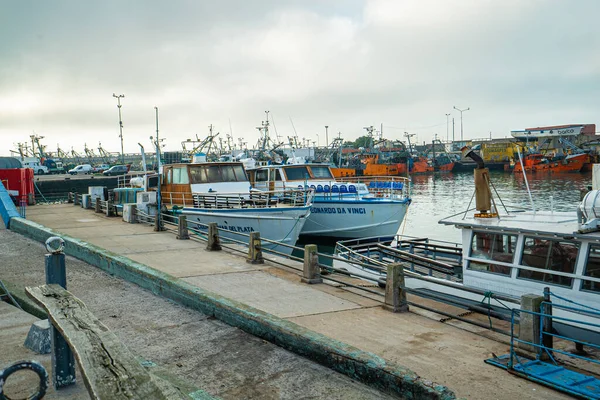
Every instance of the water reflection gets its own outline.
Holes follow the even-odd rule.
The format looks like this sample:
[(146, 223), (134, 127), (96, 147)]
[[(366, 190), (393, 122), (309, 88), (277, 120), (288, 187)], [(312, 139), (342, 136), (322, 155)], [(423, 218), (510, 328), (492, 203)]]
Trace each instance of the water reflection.
[[(409, 209), (405, 222), (398, 232), (402, 234), (454, 241), (460, 241), (460, 230), (437, 223), (440, 219), (466, 210), (474, 191), (473, 172), (426, 175), (416, 175), (412, 177), (413, 189), (412, 195), (413, 202)], [(568, 173), (564, 174), (550, 173), (527, 175), (534, 204), (537, 210), (550, 210), (552, 205), (554, 211), (574, 211), (579, 202), (581, 189), (591, 184), (591, 173)], [(490, 178), (504, 204), (531, 209), (529, 198), (527, 193), (525, 181), (522, 174), (515, 174), (498, 171), (490, 171)]]

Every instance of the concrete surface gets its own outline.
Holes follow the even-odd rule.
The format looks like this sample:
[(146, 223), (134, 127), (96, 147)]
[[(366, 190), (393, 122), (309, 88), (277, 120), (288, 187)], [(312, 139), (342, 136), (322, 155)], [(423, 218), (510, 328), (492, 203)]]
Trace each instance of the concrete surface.
[[(215, 396), (225, 399), (301, 399), (316, 398), (339, 399), (387, 399), (391, 397), (366, 386), (354, 382), (349, 378), (210, 317), (154, 295), (134, 285), (109, 275), (98, 269), (68, 256), (67, 261), (68, 289), (83, 301), (94, 314), (117, 335), (133, 353), (165, 369), (173, 375)], [(0, 234), (0, 278), (26, 285), (38, 285), (44, 283), (44, 246), (5, 229)], [(22, 345), (30, 325), (36, 318), (29, 316), (27, 320), (21, 323), (19, 335), (0, 327), (0, 365), (28, 357), (22, 350), (26, 350)], [(6, 319), (0, 314), (0, 324)], [(17, 355), (10, 352), (18, 349)]]
[[(151, 227), (143, 225), (128, 225), (117, 218), (94, 217), (103, 223), (86, 221), (94, 216), (93, 212), (70, 205), (38, 206), (28, 209), (28, 218), (53, 229), (80, 238), (111, 251), (132, 257), (145, 251), (144, 264), (173, 275), (186, 277), (184, 281), (208, 288), (215, 293), (251, 303), (254, 307), (281, 315), (302, 326), (396, 362), (411, 369), (424, 378), (447, 386), (459, 396), (474, 399), (560, 399), (568, 397), (545, 387), (511, 375), (504, 371), (485, 364), (484, 359), (509, 352), (506, 342), (494, 340), (487, 330), (460, 323), (454, 325), (444, 324), (422, 315), (437, 316), (412, 309), (410, 313), (394, 314), (383, 311), (371, 297), (340, 287), (325, 285), (302, 285), (297, 273), (274, 268), (268, 262), (257, 269), (261, 272), (248, 272), (244, 258), (236, 254), (205, 252), (204, 244), (191, 241), (177, 241), (174, 234), (167, 232), (153, 233)], [(331, 306), (305, 300), (325, 296), (323, 299), (338, 298)], [(153, 257), (151, 252), (159, 251), (161, 257)], [(181, 251), (187, 254), (180, 259)], [(123, 233), (124, 238), (115, 239)]]

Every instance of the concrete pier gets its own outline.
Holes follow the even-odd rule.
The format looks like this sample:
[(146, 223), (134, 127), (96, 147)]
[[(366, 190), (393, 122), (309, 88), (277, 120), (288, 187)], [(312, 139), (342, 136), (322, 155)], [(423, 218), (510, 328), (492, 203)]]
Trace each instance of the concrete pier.
[[(330, 338), (341, 346), (345, 344), (364, 352), (374, 353), (383, 370), (390, 372), (387, 363), (411, 379), (445, 385), (459, 397), (474, 399), (539, 399), (561, 399), (568, 398), (548, 388), (517, 378), (482, 362), (493, 354), (505, 354), (509, 348), (506, 342), (488, 331), (459, 322), (441, 323), (435, 314), (418, 310), (412, 306), (410, 312), (390, 313), (381, 308), (383, 296), (370, 298), (363, 292), (328, 283), (325, 276), (324, 284), (308, 285), (300, 283), (303, 264), (286, 261), (288, 268), (281, 268), (272, 263), (273, 256), (264, 253), (265, 264), (251, 264), (246, 262), (244, 255), (224, 248), (221, 252), (207, 252), (204, 245), (192, 240), (177, 240), (173, 232), (153, 232), (152, 227), (141, 224), (125, 224), (119, 219), (105, 217), (78, 207), (62, 205), (32, 207), (28, 209), (28, 218), (58, 233), (72, 237), (88, 252), (78, 254), (110, 270), (118, 265), (105, 260), (114, 256), (120, 262), (147, 266), (161, 273), (168, 284), (184, 284), (204, 295), (209, 291), (231, 307), (250, 307), (256, 318), (266, 318), (270, 315), (283, 327), (287, 321), (306, 330)], [(40, 240), (44, 234), (37, 228), (15, 223), (14, 230)], [(107, 250), (94, 256), (95, 246)], [(354, 280), (357, 285), (365, 282)], [(453, 309), (448, 312), (461, 312)]]

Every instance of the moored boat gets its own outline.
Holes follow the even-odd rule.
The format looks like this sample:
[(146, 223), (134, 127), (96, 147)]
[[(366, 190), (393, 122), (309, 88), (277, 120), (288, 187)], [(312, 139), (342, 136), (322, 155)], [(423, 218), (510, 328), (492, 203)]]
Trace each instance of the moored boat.
[(589, 161), (589, 155), (584, 153), (578, 154), (568, 155), (561, 159), (552, 159), (542, 154), (536, 153), (523, 156), (523, 168), (520, 162), (515, 162), (513, 171), (516, 173), (522, 173), (524, 168), (525, 172), (580, 172), (582, 169), (585, 163)]
[(251, 190), (249, 180), (241, 162), (220, 162), (216, 163), (177, 164), (165, 165), (162, 176), (161, 195), (162, 202), (175, 214), (186, 216), (189, 224), (201, 231), (206, 231), (208, 223), (216, 223), (221, 230), (220, 234), (221, 238), (247, 242), (246, 236), (252, 232), (261, 232), (262, 248), (290, 255), (292, 248), (282, 244), (294, 246), (309, 216), (313, 198), (312, 191), (300, 190), (261, 191)]
[[(600, 191), (589, 192), (575, 212), (513, 212), (496, 210), (491, 198), (488, 173), (481, 161), (475, 171), (477, 212), (463, 212), (443, 219), (438, 223), (461, 228), (462, 242), (456, 244), (435, 242), (424, 238), (399, 238), (392, 243), (379, 243), (375, 245), (360, 245), (350, 242), (339, 242), (336, 252), (340, 259), (334, 261), (333, 268), (344, 269), (357, 276), (382, 281), (386, 275), (385, 271), (387, 264), (399, 262), (405, 266), (405, 287), (422, 296), (462, 304), (468, 307), (480, 307), (482, 296), (487, 296), (491, 305), (501, 309), (508, 307), (518, 308), (520, 296), (531, 293), (542, 294), (546, 288), (556, 306), (553, 314), (560, 319), (554, 321), (554, 328), (561, 335), (582, 340), (588, 343), (600, 344), (600, 333), (597, 309), (600, 293), (600, 220), (596, 216), (600, 210)], [(572, 311), (573, 304), (593, 312)], [(503, 317), (510, 319), (510, 312)], [(494, 296), (503, 298), (500, 302)]]
[(338, 238), (354, 238), (370, 236), (392, 236), (396, 234), (404, 218), (411, 201), (409, 194), (409, 179), (400, 177), (392, 178), (372, 177), (370, 183), (351, 181), (336, 181), (329, 166), (324, 164), (296, 164), (294, 165), (271, 165), (249, 170), (250, 180), (255, 188), (261, 190), (272, 190), (293, 189), (304, 190), (312, 188), (315, 193), (311, 213), (302, 231), (302, 235)]

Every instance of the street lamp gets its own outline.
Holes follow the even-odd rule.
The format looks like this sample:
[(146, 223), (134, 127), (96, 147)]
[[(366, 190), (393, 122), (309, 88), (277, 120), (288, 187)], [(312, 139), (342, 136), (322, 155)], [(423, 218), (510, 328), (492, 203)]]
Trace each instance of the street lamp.
[(450, 113), (447, 113), (445, 114), (447, 118), (447, 143), (449, 140), (449, 119)]
[(119, 116), (120, 137), (121, 141), (121, 161), (123, 165), (124, 163), (124, 154), (123, 139), (122, 128), (123, 128), (121, 112), (121, 107), (120, 99), (125, 97), (124, 94), (118, 95), (114, 94), (113, 92), (113, 97), (117, 98), (118, 104), (117, 104)]
[(462, 109), (464, 110), (458, 109), (455, 105), (453, 108), (460, 112), (461, 116), (461, 141), (463, 141), (463, 119), (462, 114), (465, 110), (466, 111), (470, 110), (470, 108)]
[(328, 139), (328, 126), (325, 126), (326, 132), (326, 146), (327, 148), (329, 144)]

